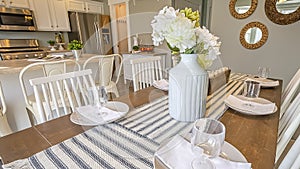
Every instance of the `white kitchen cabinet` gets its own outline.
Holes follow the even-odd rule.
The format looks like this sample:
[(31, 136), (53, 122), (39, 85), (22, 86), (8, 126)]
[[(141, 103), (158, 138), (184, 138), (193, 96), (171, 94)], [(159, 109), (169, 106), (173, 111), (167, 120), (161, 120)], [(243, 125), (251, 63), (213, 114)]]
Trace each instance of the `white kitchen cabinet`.
[(85, 3), (84, 1), (80, 0), (67, 0), (67, 10), (70, 11), (82, 12), (86, 12)]
[(92, 1), (88, 0), (67, 0), (67, 10), (70, 11), (82, 12), (89, 13), (97, 13), (102, 14), (103, 12), (103, 3), (101, 2)]
[(37, 25), (38, 30), (41, 31), (70, 31), (70, 27), (69, 23), (68, 14), (66, 8), (65, 0), (32, 0), (33, 8)]
[(98, 13), (102, 14), (103, 12), (103, 4), (101, 2), (89, 1), (90, 2), (86, 2), (86, 8), (89, 13)]
[(1, 6), (16, 8), (29, 8), (29, 4), (28, 0), (1, 0), (0, 5)]
[(123, 68), (124, 78), (124, 82), (126, 85), (126, 80), (132, 80), (132, 68), (130, 62), (130, 60), (139, 59), (137, 58), (154, 57), (161, 57), (161, 64), (163, 71), (165, 70), (166, 66), (166, 59), (167, 53), (139, 53), (135, 54), (122, 54), (123, 58)]

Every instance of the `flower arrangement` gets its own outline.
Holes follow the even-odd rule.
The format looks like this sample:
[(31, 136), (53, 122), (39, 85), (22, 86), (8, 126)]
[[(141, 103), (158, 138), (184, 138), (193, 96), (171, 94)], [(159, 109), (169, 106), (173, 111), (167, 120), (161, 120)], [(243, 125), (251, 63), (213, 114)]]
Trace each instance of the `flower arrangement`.
[(198, 11), (194, 11), (190, 8), (186, 8), (183, 10), (176, 10), (172, 7), (165, 6), (155, 17), (151, 24), (153, 30), (152, 35), (152, 39), (155, 46), (161, 45), (165, 39), (173, 54), (179, 53), (192, 54), (198, 54), (198, 62), (202, 68), (207, 69), (217, 57), (220, 53), (219, 49), (221, 44), (218, 40), (219, 38), (213, 35), (204, 27), (201, 28), (199, 23), (200, 15)]
[(68, 42), (68, 50), (79, 50), (83, 48), (83, 45), (81, 41), (76, 40), (72, 40), (69, 44)]

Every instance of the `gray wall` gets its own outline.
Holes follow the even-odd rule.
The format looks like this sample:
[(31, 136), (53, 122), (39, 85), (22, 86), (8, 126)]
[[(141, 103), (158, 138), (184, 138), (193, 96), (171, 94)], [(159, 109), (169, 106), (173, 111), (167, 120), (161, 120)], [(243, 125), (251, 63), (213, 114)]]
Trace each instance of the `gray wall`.
[[(264, 12), (264, 1), (258, 1), (258, 5), (254, 13), (246, 19), (236, 19), (232, 17), (229, 11), (229, 0), (213, 0), (212, 9), (211, 31), (216, 35), (220, 37), (222, 42), (221, 51), (221, 57), (223, 64), (228, 66), (235, 72), (239, 72), (256, 74), (259, 66), (262, 66), (271, 68), (271, 76), (277, 78), (284, 79), (284, 87), (300, 66), (299, 37), (300, 39), (300, 21), (289, 25), (278, 25), (270, 21), (266, 16)], [(266, 43), (260, 48), (253, 50), (246, 49), (240, 44), (239, 37), (240, 31), (248, 22), (259, 21), (267, 26), (269, 33), (269, 37)]]
[(170, 6), (171, 4), (171, 0), (158, 0), (160, 1), (154, 0), (135, 0), (135, 5), (133, 4), (133, 0), (131, 0), (130, 2), (129, 0), (129, 5), (130, 23), (131, 23), (130, 27), (131, 31), (131, 35), (134, 35), (138, 33), (152, 33), (151, 21), (152, 21), (154, 16), (158, 13), (159, 10), (166, 6)]

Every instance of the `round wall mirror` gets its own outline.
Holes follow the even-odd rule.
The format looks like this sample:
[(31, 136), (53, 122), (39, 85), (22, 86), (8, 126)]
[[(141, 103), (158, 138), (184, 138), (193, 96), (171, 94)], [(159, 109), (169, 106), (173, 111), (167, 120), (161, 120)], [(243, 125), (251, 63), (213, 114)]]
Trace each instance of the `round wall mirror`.
[(278, 0), (276, 3), (276, 9), (279, 13), (284, 14), (290, 14), (296, 11), (300, 6), (300, 1), (298, 0), (288, 0), (290, 1), (284, 0)]
[(264, 45), (267, 40), (268, 36), (268, 32), (267, 27), (263, 24), (259, 22), (253, 22), (249, 23), (243, 27), (240, 33), (240, 41), (242, 45), (243, 46), (248, 49), (256, 49)]
[(265, 3), (265, 13), (269, 19), (273, 22), (277, 24), (284, 25), (291, 24), (296, 22), (300, 20), (300, 1), (296, 0), (266, 0)]
[(230, 0), (229, 6), (229, 10), (232, 16), (238, 19), (243, 19), (249, 17), (255, 10), (257, 6), (257, 0)]

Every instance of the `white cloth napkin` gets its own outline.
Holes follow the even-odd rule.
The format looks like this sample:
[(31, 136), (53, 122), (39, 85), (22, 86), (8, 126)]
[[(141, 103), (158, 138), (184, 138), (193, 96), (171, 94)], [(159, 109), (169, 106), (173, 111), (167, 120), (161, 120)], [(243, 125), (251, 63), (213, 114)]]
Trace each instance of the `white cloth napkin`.
[[(179, 135), (176, 135), (165, 145), (158, 150), (155, 154), (156, 157), (161, 161), (168, 167), (172, 169), (190, 169), (191, 167), (192, 162), (195, 158), (199, 158), (203, 154), (203, 150), (199, 147), (195, 147), (196, 151), (192, 149), (192, 148), (191, 144)], [(224, 159), (221, 158), (221, 157), (217, 157), (212, 160), (213, 163), (216, 167), (216, 169), (250, 169), (251, 167), (251, 163), (235, 162)]]
[(275, 109), (275, 103), (270, 102), (266, 102), (262, 103), (258, 102), (260, 100), (254, 98), (250, 100), (251, 99), (248, 99), (244, 96), (240, 95), (236, 96), (234, 95), (230, 95), (225, 99), (225, 103), (234, 107), (240, 110), (244, 110), (254, 115), (260, 115), (273, 113)]
[(168, 90), (169, 86), (169, 84), (167, 80), (163, 79), (156, 81), (153, 82), (153, 86), (159, 89), (164, 90)]
[(119, 112), (109, 109), (105, 107), (101, 107), (99, 110), (99, 108), (95, 106), (87, 105), (88, 106), (77, 107), (76, 109), (79, 114), (94, 122), (99, 124), (110, 121), (111, 120), (118, 118), (123, 114), (123, 112)]
[(259, 83), (260, 83), (261, 86), (266, 87), (274, 87), (279, 85), (279, 81), (277, 80), (275, 81), (270, 79), (262, 78), (250, 78), (250, 77), (245, 80), (248, 81), (246, 80), (251, 81), (255, 81)]

